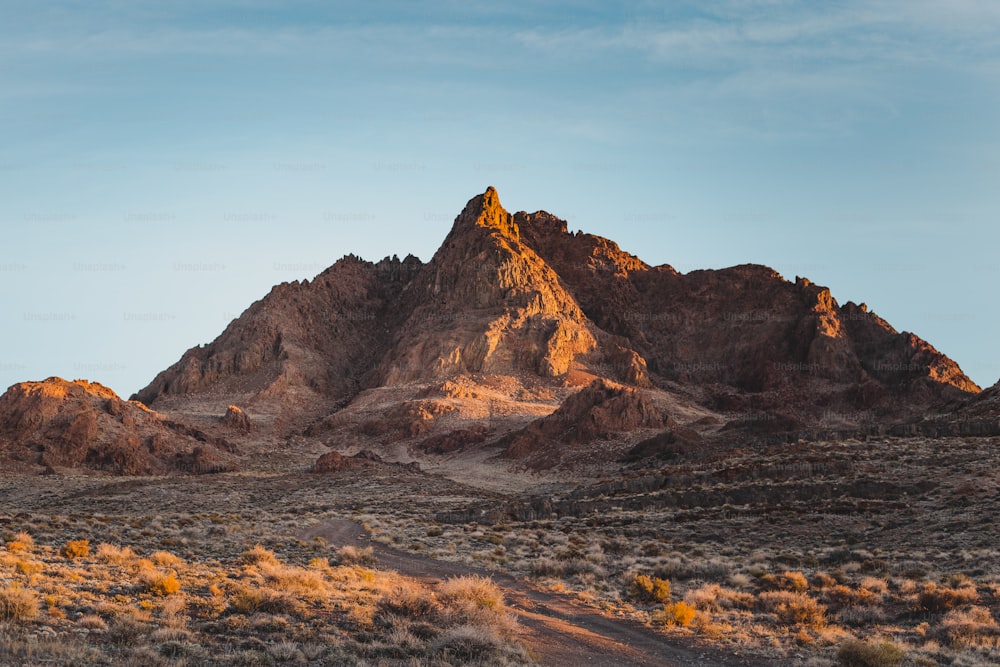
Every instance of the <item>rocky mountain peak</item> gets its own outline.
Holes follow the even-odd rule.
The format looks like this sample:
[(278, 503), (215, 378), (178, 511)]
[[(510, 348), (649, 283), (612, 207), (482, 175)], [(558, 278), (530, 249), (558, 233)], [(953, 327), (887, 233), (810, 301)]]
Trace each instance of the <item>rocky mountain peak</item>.
[(507, 239), (520, 241), (520, 231), (511, 214), (506, 211), (501, 204), (498, 193), (494, 187), (489, 186), (484, 193), (473, 198), (468, 202), (460, 215), (456, 218), (454, 230), (462, 230), (474, 227), (481, 227), (496, 230)]

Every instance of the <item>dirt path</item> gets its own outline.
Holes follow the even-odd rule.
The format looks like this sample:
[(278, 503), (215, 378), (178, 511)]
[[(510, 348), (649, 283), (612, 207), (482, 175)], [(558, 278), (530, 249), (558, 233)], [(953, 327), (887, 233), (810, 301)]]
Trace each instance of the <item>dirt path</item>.
[(584, 665), (615, 667), (758, 667), (766, 663), (721, 651), (677, 646), (635, 621), (606, 616), (566, 596), (538, 590), (526, 582), (504, 574), (497, 574), (462, 564), (436, 560), (398, 550), (372, 541), (361, 526), (349, 520), (330, 520), (313, 527), (300, 535), (304, 540), (319, 536), (336, 546), (349, 545), (372, 546), (380, 568), (396, 570), (401, 574), (433, 583), (451, 577), (474, 574), (490, 577), (503, 588), (508, 607), (517, 616), (522, 628), (522, 638), (542, 665), (557, 667), (578, 667)]

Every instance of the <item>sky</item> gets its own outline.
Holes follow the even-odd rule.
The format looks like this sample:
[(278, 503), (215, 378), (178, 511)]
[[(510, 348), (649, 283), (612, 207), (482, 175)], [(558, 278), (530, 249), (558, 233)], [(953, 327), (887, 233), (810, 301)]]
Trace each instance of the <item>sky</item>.
[(467, 200), (493, 184), (507, 210), (545, 210), (569, 221), (569, 227), (608, 237), (650, 264), (669, 264), (682, 271), (757, 263), (828, 286), (839, 303), (862, 301), (900, 330), (913, 331), (952, 358), (982, 387), (1000, 379), (995, 339), (1000, 319), (995, 297), (1000, 275), (1000, 2), (957, 0), (797, 2), (779, 0), (510, 2), (286, 1), (0, 0), (0, 386), (52, 376), (90, 378), (128, 397), (193, 346), (210, 342), (242, 311), (279, 282), (311, 278), (348, 253), (374, 261), (394, 253), (429, 260)]

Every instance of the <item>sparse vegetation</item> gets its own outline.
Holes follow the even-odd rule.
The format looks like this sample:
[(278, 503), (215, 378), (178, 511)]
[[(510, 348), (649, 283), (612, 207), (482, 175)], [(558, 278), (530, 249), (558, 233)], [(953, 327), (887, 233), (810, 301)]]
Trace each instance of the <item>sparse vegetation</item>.
[[(995, 616), (1000, 604), (1000, 580), (991, 505), (963, 507), (959, 523), (935, 497), (863, 501), (875, 509), (859, 512), (851, 498), (833, 498), (826, 513), (820, 500), (790, 502), (770, 513), (710, 504), (708, 476), (687, 483), (701, 489), (698, 507), (652, 506), (649, 493), (606, 492), (600, 513), (586, 509), (587, 497), (575, 498), (572, 510), (496, 520), (460, 514), (484, 495), (428, 476), (409, 482), (395, 474), (372, 472), (342, 482), (331, 496), (326, 479), (296, 478), (292, 492), (287, 477), (219, 476), (210, 490), (184, 478), (149, 482), (151, 491), (129, 486), (130, 513), (120, 514), (121, 501), (104, 478), (40, 478), (33, 496), (12, 480), (0, 486), (6, 505), (0, 516), (8, 528), (0, 547), (0, 584), (3, 590), (4, 623), (11, 631), (0, 644), (0, 663), (100, 664), (95, 649), (144, 664), (332, 663), (387, 662), (519, 664), (529, 659), (517, 645), (512, 613), (488, 576), (430, 586), (381, 571), (373, 548), (314, 534), (310, 529), (327, 518), (351, 518), (369, 527), (375, 541), (414, 554), (506, 572), (610, 615), (630, 617), (660, 632), (790, 665), (801, 658), (811, 665), (895, 665), (972, 667), (1000, 663), (1000, 635)], [(752, 468), (759, 480), (789, 455), (778, 448), (688, 465), (708, 471)], [(831, 469), (842, 455), (855, 464), (871, 447), (838, 444), (813, 455)], [(887, 442), (879, 456), (916, 456), (916, 444)], [(1000, 460), (973, 456), (955, 441), (955, 457), (989, 469)], [(828, 488), (831, 479), (811, 472), (795, 484)], [(911, 535), (912, 515), (919, 511), (926, 535)], [(85, 555), (65, 549), (72, 541), (96, 545)], [(717, 483), (720, 499), (739, 487), (728, 481)], [(72, 513), (63, 503), (45, 504), (73, 494)], [(937, 472), (947, 480), (949, 464), (944, 458)], [(503, 497), (488, 497), (490, 506), (504, 507)], [(435, 483), (434, 494), (412, 492)], [(50, 627), (59, 641), (38, 634)], [(927, 448), (940, 459), (948, 449)], [(160, 588), (156, 578), (177, 582)]]
[(842, 667), (899, 667), (903, 662), (905, 655), (902, 649), (894, 643), (887, 641), (862, 641), (855, 639), (851, 639), (842, 644), (839, 649), (837, 655), (838, 664)]
[(90, 554), (90, 549), (89, 540), (83, 539), (73, 540), (66, 543), (62, 550), (62, 555), (68, 559), (85, 558)]
[(9, 585), (0, 588), (0, 621), (20, 622), (30, 621), (39, 616), (39, 603), (35, 594), (16, 585)]
[(632, 579), (628, 591), (629, 597), (640, 602), (655, 603), (665, 603), (670, 601), (671, 595), (671, 586), (670, 581), (656, 577), (652, 577), (644, 574), (635, 574)]

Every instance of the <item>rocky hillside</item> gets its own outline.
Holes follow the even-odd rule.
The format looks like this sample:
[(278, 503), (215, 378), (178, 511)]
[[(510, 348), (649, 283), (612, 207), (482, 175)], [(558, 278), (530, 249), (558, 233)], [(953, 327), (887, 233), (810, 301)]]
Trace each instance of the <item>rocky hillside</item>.
[[(917, 336), (896, 330), (861, 304), (839, 305), (829, 290), (800, 277), (792, 283), (766, 267), (751, 265), (682, 274), (667, 266), (651, 267), (604, 238), (568, 230), (567, 222), (545, 212), (509, 214), (493, 188), (469, 201), (434, 257), (426, 264), (411, 256), (370, 263), (349, 255), (312, 280), (280, 285), (236, 320), (210, 345), (193, 348), (135, 397), (155, 407), (180, 410), (208, 401), (249, 405), (276, 434), (328, 438), (330, 443), (361, 441), (359, 447), (401, 442), (395, 454), (460, 449), (471, 443), (506, 444), (508, 457), (525, 452), (536, 458), (540, 443), (582, 438), (584, 430), (605, 441), (620, 432), (648, 438), (650, 429), (693, 427), (700, 431), (755, 429), (764, 421), (771, 430), (817, 424), (850, 427), (859, 417), (894, 422), (966, 398), (980, 391), (956, 364)], [(428, 391), (452, 379), (468, 389), (465, 395), (427, 400)], [(615, 388), (607, 397), (593, 385), (574, 403), (569, 397), (596, 380)], [(590, 425), (568, 430), (563, 423), (572, 413)], [(387, 416), (400, 423), (387, 430), (372, 424)], [(648, 405), (668, 406), (653, 417), (645, 412)], [(282, 416), (268, 423), (267, 412)]]
[(42, 382), (27, 382), (16, 384), (0, 397), (0, 448), (6, 467), (25, 470), (71, 468), (86, 468), (119, 474), (142, 475), (176, 472), (214, 472), (226, 469), (233, 459), (234, 448), (224, 440), (208, 437), (196, 430), (169, 420), (137, 402), (121, 400), (113, 391), (99, 384), (80, 380), (71, 382), (58, 378), (50, 378)]

